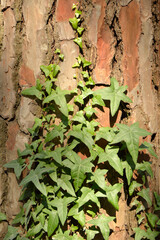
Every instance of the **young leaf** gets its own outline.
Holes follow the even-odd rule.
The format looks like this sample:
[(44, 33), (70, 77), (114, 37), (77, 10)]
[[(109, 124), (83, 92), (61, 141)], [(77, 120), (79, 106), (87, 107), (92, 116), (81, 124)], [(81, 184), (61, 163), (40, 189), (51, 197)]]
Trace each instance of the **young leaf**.
[(84, 28), (82, 27), (78, 27), (77, 30), (78, 34), (81, 36), (84, 30)]
[(81, 95), (79, 95), (75, 97), (74, 102), (77, 102), (81, 104), (84, 104), (83, 96)]
[(148, 188), (144, 189), (141, 190), (141, 191), (137, 193), (137, 195), (142, 197), (148, 204), (148, 207), (151, 207), (152, 206), (152, 202), (150, 196), (150, 189)]
[[(105, 105), (105, 104), (101, 96), (102, 95), (95, 95), (97, 96), (93, 96), (92, 101), (92, 105), (106, 106)], [(87, 84), (86, 83), (86, 85), (87, 85)]]
[(64, 54), (60, 54), (59, 57), (59, 58), (62, 62), (64, 59)]
[(127, 90), (127, 86), (119, 86), (119, 85), (118, 81), (114, 78), (111, 78), (111, 85), (110, 87), (106, 87), (102, 89), (99, 89), (94, 92), (94, 95), (101, 95), (102, 99), (106, 100), (110, 100), (111, 114), (113, 116), (115, 115), (119, 107), (121, 101), (125, 102), (130, 103), (132, 102), (130, 98), (123, 93)]
[(88, 119), (97, 111), (93, 108), (91, 107), (93, 106), (88, 105), (90, 106), (85, 107), (84, 110)]
[(79, 37), (73, 40), (82, 50), (82, 39), (83, 38)]
[(143, 129), (139, 128), (139, 123), (137, 122), (129, 126), (128, 126), (124, 124), (117, 124), (118, 128), (119, 128), (119, 132), (115, 137), (112, 142), (112, 144), (114, 144), (118, 143), (122, 141), (125, 141), (126, 144), (129, 152), (131, 155), (135, 164), (137, 163), (138, 154), (139, 146), (139, 136), (144, 136), (150, 135), (152, 134)]
[(65, 190), (70, 194), (75, 197), (76, 197), (73, 187), (70, 181), (71, 177), (68, 175), (63, 174), (62, 173), (61, 178), (59, 178), (57, 182), (60, 187)]
[(146, 171), (153, 179), (153, 172), (151, 168), (151, 163), (149, 162), (143, 161), (143, 163), (137, 163), (136, 165), (136, 169), (142, 171)]
[(71, 24), (73, 29), (76, 30), (77, 30), (79, 21), (75, 16), (74, 18), (70, 18), (69, 21)]
[(82, 61), (83, 68), (85, 68), (91, 65), (92, 63), (86, 60), (85, 58), (81, 57), (81, 61)]
[(5, 164), (4, 167), (9, 168), (13, 168), (16, 176), (18, 180), (20, 178), (21, 174), (25, 167), (25, 160), (20, 157), (18, 159), (14, 160), (13, 160), (10, 162)]
[(46, 135), (45, 141), (46, 143), (51, 141), (55, 138), (58, 137), (60, 138), (60, 142), (62, 143), (64, 139), (64, 132), (66, 131), (60, 123), (57, 127), (57, 125), (54, 125), (54, 129)]
[(56, 240), (73, 240), (73, 238), (74, 237), (70, 236), (70, 230), (67, 231), (63, 232), (65, 233), (59, 233), (53, 236), (55, 237), (51, 239)]
[(100, 215), (99, 214), (97, 219), (93, 219), (88, 222), (90, 224), (92, 224), (99, 227), (104, 239), (104, 240), (108, 240), (110, 232), (109, 226), (108, 223), (116, 218), (112, 217), (106, 216), (103, 214)]
[(60, 49), (57, 48), (55, 51), (56, 54), (60, 54), (61, 53)]
[(20, 93), (22, 93), (22, 95), (27, 96), (34, 96), (38, 98), (40, 100), (42, 100), (43, 94), (43, 92), (38, 90), (35, 86), (33, 86), (29, 88), (24, 90)]
[(76, 121), (81, 123), (85, 123), (86, 122), (86, 118), (85, 120), (83, 113), (84, 114), (82, 110), (80, 111), (78, 111), (74, 116), (72, 119), (72, 121)]
[(153, 229), (153, 231), (149, 228), (148, 228), (146, 233), (147, 237), (147, 239), (153, 240), (157, 239), (155, 238), (160, 235), (160, 232), (158, 231), (154, 231)]
[(57, 227), (58, 227), (59, 221), (57, 212), (52, 210), (49, 214), (48, 224), (48, 228), (47, 233), (48, 231), (48, 237), (50, 237), (54, 232)]

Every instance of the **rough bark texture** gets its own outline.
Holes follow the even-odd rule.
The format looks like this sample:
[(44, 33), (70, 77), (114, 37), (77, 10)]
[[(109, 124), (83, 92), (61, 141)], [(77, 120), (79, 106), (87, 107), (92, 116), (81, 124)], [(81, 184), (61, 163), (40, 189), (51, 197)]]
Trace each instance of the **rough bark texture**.
[[(18, 200), (20, 193), (17, 181), (12, 171), (7, 171), (1, 166), (17, 157), (17, 149), (23, 149), (25, 144), (29, 139), (27, 128), (32, 126), (35, 115), (39, 115), (39, 109), (32, 100), (22, 97), (20, 93), (22, 89), (34, 85), (36, 78), (40, 77), (39, 65), (44, 64), (48, 64), (54, 61), (54, 51), (58, 46), (65, 55), (65, 61), (61, 63), (60, 86), (66, 89), (70, 89), (75, 87), (76, 83), (73, 77), (75, 70), (71, 68), (78, 54), (78, 48), (73, 42), (74, 34), (71, 27), (68, 22), (68, 19), (73, 16), (71, 9), (74, 0), (5, 0), (1, 0), (0, 3), (0, 211), (7, 214), (10, 222), (19, 211), (19, 205)], [(93, 62), (93, 67), (92, 71), (95, 82), (108, 84), (110, 76), (114, 76), (121, 84), (128, 84), (128, 95), (132, 98), (131, 113), (128, 119), (129, 122), (139, 121), (141, 127), (146, 129), (152, 132), (151, 140), (155, 148), (158, 155), (160, 156), (160, 135), (158, 127), (160, 124), (159, 120), (160, 98), (160, 0), (80, 0), (84, 21), (82, 25), (85, 27), (84, 40), (84, 53), (89, 60)], [(134, 212), (130, 212), (125, 200), (123, 192), (120, 201), (120, 210), (116, 213), (117, 217), (117, 222), (112, 226), (113, 232), (110, 237), (110, 240), (123, 239), (131, 239), (132, 227), (136, 226), (134, 219)], [(99, 119), (103, 126), (113, 125), (117, 121), (124, 117), (121, 113), (117, 114), (116, 118), (112, 119), (107, 108), (106, 108), (103, 114), (99, 114)], [(153, 160), (153, 167), (155, 176), (151, 183), (151, 187), (160, 193), (160, 160)], [(7, 228), (7, 223), (0, 223), (0, 239), (2, 239)]]

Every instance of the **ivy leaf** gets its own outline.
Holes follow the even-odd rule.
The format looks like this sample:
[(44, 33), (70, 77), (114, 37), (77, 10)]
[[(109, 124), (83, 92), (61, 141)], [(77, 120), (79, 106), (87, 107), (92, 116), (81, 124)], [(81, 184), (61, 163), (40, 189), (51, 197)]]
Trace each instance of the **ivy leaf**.
[(46, 143), (52, 141), (54, 138), (59, 137), (60, 137), (60, 142), (62, 143), (64, 139), (64, 133), (66, 130), (62, 127), (64, 126), (60, 124), (58, 125), (54, 125), (54, 129), (46, 135), (45, 141)]
[(79, 224), (83, 227), (85, 224), (85, 215), (83, 210), (81, 211), (72, 217), (75, 217), (73, 218), (77, 220)]
[(85, 58), (81, 57), (81, 61), (82, 61), (83, 68), (85, 68), (91, 65), (92, 63), (86, 60)]
[(82, 50), (82, 39), (83, 38), (79, 37), (73, 40)]
[(97, 205), (100, 209), (100, 203), (96, 195), (95, 194), (94, 190), (91, 189), (87, 187), (83, 187), (81, 190), (82, 194), (80, 198), (77, 200), (78, 206), (79, 208), (84, 205), (89, 201), (91, 201), (97, 204)]
[(69, 21), (71, 24), (73, 29), (76, 30), (77, 30), (79, 21), (75, 16), (74, 18), (70, 18)]
[(147, 238), (147, 236), (146, 231), (140, 228), (133, 228), (133, 229), (135, 233), (135, 240), (140, 240), (146, 238)]
[[(86, 86), (91, 85), (92, 86), (96, 85), (95, 84), (94, 80), (90, 77), (89, 77), (87, 82), (86, 80)], [(102, 102), (104, 100), (101, 100), (101, 104)], [(101, 97), (100, 94), (99, 96)], [(98, 96), (98, 95), (97, 94), (97, 96)], [(95, 95), (95, 97), (96, 97), (96, 96)], [(105, 105), (105, 104), (104, 103), (104, 105)]]
[(62, 224), (63, 226), (65, 222), (66, 221), (68, 209), (67, 207), (69, 203), (74, 201), (75, 198), (69, 197), (68, 198), (66, 197), (62, 198), (56, 198), (52, 201), (49, 203), (53, 206), (57, 208), (58, 215)]
[(22, 93), (22, 95), (27, 96), (34, 96), (38, 98), (40, 100), (42, 100), (43, 94), (43, 92), (38, 90), (35, 86), (33, 86), (29, 88), (24, 90), (20, 93)]
[(156, 201), (157, 206), (160, 207), (160, 195), (157, 194), (157, 192), (154, 192), (154, 196)]
[(58, 216), (57, 212), (52, 210), (49, 214), (48, 224), (48, 228), (47, 233), (48, 231), (48, 237), (50, 237), (58, 226), (59, 222)]
[(8, 231), (4, 238), (4, 240), (14, 240), (18, 235), (18, 230), (15, 228), (9, 225), (8, 227)]
[(60, 67), (58, 65), (54, 64), (50, 64), (49, 66), (41, 65), (40, 68), (47, 78), (49, 76), (51, 79), (56, 78), (60, 70)]
[(84, 28), (82, 27), (78, 27), (77, 30), (78, 34), (81, 36), (84, 30)]
[(153, 145), (150, 143), (145, 141), (144, 144), (143, 142), (139, 148), (139, 150), (144, 150), (145, 149), (153, 156), (157, 158), (158, 158), (157, 154), (155, 153), (153, 149)]
[(152, 202), (150, 198), (150, 189), (148, 188), (144, 189), (141, 190), (141, 191), (137, 193), (137, 195), (142, 197), (148, 204), (148, 207), (151, 207), (152, 206)]
[(56, 91), (54, 90), (52, 90), (51, 94), (47, 97), (44, 99), (43, 104), (48, 103), (52, 101), (53, 101), (58, 105), (59, 109), (64, 115), (68, 117), (68, 109), (66, 100), (65, 95), (66, 94), (65, 90), (62, 90), (58, 87), (57, 86)]
[(148, 215), (146, 212), (146, 214), (148, 221), (153, 229), (154, 228), (155, 228), (156, 223), (159, 219), (160, 218), (156, 215), (152, 213), (148, 213)]
[(70, 236), (70, 230), (66, 231), (64, 233), (60, 233), (55, 235), (54, 238), (51, 239), (56, 240), (73, 240), (73, 236)]
[(99, 233), (99, 231), (88, 229), (86, 229), (87, 239), (88, 240), (93, 240), (94, 239), (95, 235)]
[(12, 222), (12, 226), (14, 224), (21, 223), (22, 226), (24, 223), (24, 210), (22, 207), (21, 210), (16, 216), (13, 220)]
[(132, 181), (131, 185), (129, 187), (129, 195), (131, 196), (134, 192), (135, 189), (143, 185), (136, 182), (137, 181)]
[(92, 105), (106, 106), (105, 105), (105, 104), (101, 96), (102, 95), (95, 95), (94, 97), (93, 95), (92, 101)]
[(135, 164), (137, 163), (138, 154), (139, 146), (139, 136), (145, 136), (150, 135), (152, 134), (143, 129), (139, 128), (139, 123), (137, 122), (129, 126), (128, 126), (124, 124), (115, 124), (118, 126), (119, 130), (119, 132), (115, 137), (112, 142), (112, 144), (115, 144), (120, 142), (123, 141), (126, 143), (127, 147), (129, 152), (132, 157)]
[(81, 11), (77, 9), (76, 8), (75, 14), (76, 18), (80, 18), (79, 17), (82, 13), (82, 11)]
[(86, 71), (82, 71), (81, 73), (83, 76), (83, 78), (89, 78), (89, 73)]
[(4, 213), (0, 212), (0, 223), (2, 221), (6, 221), (7, 219), (6, 215)]
[(41, 178), (38, 173), (37, 174), (35, 170), (31, 170), (27, 176), (21, 181), (20, 186), (24, 186), (24, 187), (30, 182), (32, 182), (35, 186), (43, 195), (47, 196), (47, 193), (44, 185), (41, 185), (43, 184), (39, 182), (39, 177)]
[(83, 96), (81, 95), (79, 95), (74, 98), (74, 102), (77, 102), (81, 104), (84, 104)]
[(103, 169), (96, 169), (96, 171), (92, 173), (92, 175), (90, 179), (91, 180), (87, 180), (87, 183), (92, 182), (94, 181), (98, 186), (104, 190), (106, 187), (106, 185), (105, 176), (108, 171), (109, 170)]
[(86, 122), (86, 118), (85, 120), (82, 109), (81, 111), (78, 111), (72, 119), (72, 121), (76, 121), (81, 123), (85, 123)]
[(158, 231), (154, 231), (153, 229), (153, 231), (149, 228), (148, 228), (146, 233), (147, 239), (154, 240), (155, 240), (158, 235), (159, 237), (160, 232)]
[(42, 231), (42, 226), (40, 222), (39, 224), (36, 224), (38, 225), (31, 227), (33, 228), (29, 230), (26, 235), (27, 237), (31, 237), (36, 235), (36, 234), (40, 233), (41, 229)]
[(119, 150), (119, 148), (112, 147), (108, 147), (108, 145), (105, 150), (105, 152), (100, 154), (99, 157), (98, 163), (102, 163), (103, 162), (108, 161), (111, 166), (122, 176), (123, 174), (123, 169), (120, 159), (117, 154)]
[(123, 184), (117, 183), (119, 184), (116, 184), (112, 186), (106, 186), (106, 193), (108, 201), (111, 203), (116, 210), (119, 210), (118, 201), (118, 194), (121, 190)]
[(91, 162), (91, 159), (87, 158), (83, 160), (77, 155), (77, 159), (76, 157), (75, 162), (71, 170), (71, 174), (73, 181), (74, 179), (74, 183), (75, 191), (77, 192), (81, 186), (83, 182), (86, 177), (86, 173), (89, 172), (91, 172), (91, 167), (92, 169), (93, 165)]
[(59, 57), (59, 58), (62, 62), (64, 59), (64, 54), (60, 54)]
[(102, 99), (106, 100), (110, 100), (111, 115), (114, 116), (118, 109), (121, 101), (129, 103), (133, 102), (132, 101), (129, 97), (124, 94), (127, 88), (127, 86), (119, 86), (119, 85), (118, 81), (114, 78), (111, 78), (111, 85), (110, 87), (106, 87), (102, 89), (99, 89), (94, 92), (96, 96), (97, 95), (101, 95)]
[(63, 174), (62, 173), (61, 178), (58, 179), (58, 186), (62, 187), (61, 188), (65, 190), (70, 194), (75, 197), (76, 197), (73, 187), (70, 181), (71, 177), (68, 175)]
[(100, 130), (98, 131), (97, 131), (95, 140), (98, 141), (100, 139), (104, 139), (109, 142), (112, 142), (114, 137), (115, 137), (115, 134), (112, 128), (108, 127), (102, 127), (98, 129)]
[(151, 163), (149, 162), (143, 161), (143, 163), (138, 163), (136, 164), (136, 168), (139, 172), (139, 170), (142, 171), (146, 171), (153, 179), (153, 172), (151, 168)]
[(49, 96), (51, 94), (52, 88), (53, 83), (50, 81), (46, 81), (44, 85), (45, 85), (46, 91), (48, 94)]
[(16, 176), (18, 180), (20, 178), (21, 174), (25, 167), (25, 160), (20, 157), (15, 160), (13, 160), (10, 162), (5, 164), (4, 167), (9, 168), (13, 168)]
[(55, 51), (55, 54), (60, 54), (61, 53), (60, 49), (57, 48)]
[(116, 218), (112, 217), (106, 216), (103, 214), (102, 214), (100, 215), (99, 215), (97, 219), (93, 219), (87, 222), (90, 224), (92, 224), (99, 227), (104, 239), (104, 240), (108, 240), (110, 231), (108, 223)]
[(83, 143), (90, 149), (88, 150), (91, 150), (94, 143), (93, 138), (92, 140), (92, 135), (86, 131), (76, 130), (78, 131), (74, 130), (72, 132), (71, 130), (68, 134), (68, 136), (72, 136), (76, 138), (77, 139), (78, 139)]
[(91, 107), (93, 106), (88, 105), (90, 106), (85, 107), (84, 110), (88, 119), (94, 114), (92, 113), (95, 113), (96, 112), (94, 108)]

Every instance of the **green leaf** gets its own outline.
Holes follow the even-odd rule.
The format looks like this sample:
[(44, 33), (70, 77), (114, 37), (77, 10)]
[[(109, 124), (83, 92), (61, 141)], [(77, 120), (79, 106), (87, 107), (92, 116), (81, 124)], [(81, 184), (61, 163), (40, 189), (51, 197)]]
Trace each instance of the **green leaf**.
[(59, 186), (63, 189), (65, 190), (70, 194), (75, 197), (76, 196), (72, 185), (70, 181), (71, 177), (68, 175), (63, 174), (60, 176), (62, 177), (57, 180), (58, 184), (58, 186)]
[(79, 95), (74, 98), (74, 102), (77, 102), (81, 104), (84, 104), (83, 96), (81, 95)]
[(118, 201), (118, 194), (121, 190), (123, 184), (117, 183), (117, 184), (112, 185), (114, 186), (106, 186), (106, 193), (108, 201), (111, 203), (116, 210), (119, 210)]
[(97, 111), (93, 108), (91, 107), (93, 106), (88, 105), (90, 106), (85, 107), (84, 110), (88, 119)]
[(52, 205), (57, 208), (58, 215), (60, 220), (62, 224), (63, 226), (65, 222), (67, 218), (68, 207), (67, 209), (67, 207), (70, 202), (74, 201), (75, 198), (67, 197), (69, 198), (65, 197), (63, 198), (55, 198), (51, 203), (50, 201), (51, 205)]
[(75, 131), (74, 129), (72, 132), (71, 130), (68, 134), (68, 136), (72, 136), (76, 138), (77, 139), (78, 139), (83, 143), (90, 149), (88, 150), (91, 150), (94, 143), (93, 138), (92, 140), (92, 135), (90, 133), (79, 130)]
[(38, 173), (37, 174), (35, 170), (31, 170), (27, 176), (22, 180), (20, 186), (24, 186), (24, 187), (30, 182), (32, 182), (35, 186), (43, 195), (47, 196), (47, 193), (44, 185), (41, 185), (43, 184), (39, 182), (39, 177), (41, 178)]
[(112, 142), (114, 137), (115, 137), (115, 134), (112, 128), (108, 127), (102, 127), (98, 129), (100, 130), (96, 132), (96, 136), (95, 140), (98, 141), (100, 139), (104, 139), (109, 142)]
[(129, 187), (129, 195), (132, 196), (132, 194), (133, 194), (135, 189), (143, 185), (136, 182), (137, 181), (132, 181), (131, 185)]
[(43, 229), (41, 223), (37, 224), (38, 225), (31, 227), (33, 228), (28, 231), (26, 236), (29, 237), (35, 236), (36, 234), (41, 233), (39, 232)]
[[(87, 82), (86, 80), (86, 86), (91, 85), (91, 86), (95, 86), (95, 84), (94, 80), (90, 77), (89, 77)], [(99, 96), (101, 97), (100, 94)], [(103, 101), (102, 99), (101, 102)], [(98, 96), (98, 95), (97, 94), (97, 96)], [(96, 97), (96, 96), (95, 95), (95, 97)], [(104, 103), (104, 105), (105, 105), (105, 104)]]
[(72, 217), (77, 220), (79, 224), (83, 227), (85, 224), (85, 215), (83, 210), (81, 211)]
[(58, 216), (56, 211), (53, 211), (49, 213), (48, 226), (48, 230), (47, 230), (49, 238), (52, 234), (53, 234), (55, 230), (58, 226), (59, 222)]
[(79, 17), (82, 13), (82, 11), (81, 11), (77, 9), (76, 8), (75, 14), (76, 18), (80, 18)]
[(23, 94), (21, 95), (28, 96), (35, 96), (40, 100), (42, 100), (43, 94), (43, 92), (39, 91), (35, 86), (31, 86), (33, 87), (26, 89), (21, 92)]
[(58, 65), (54, 64), (50, 64), (49, 66), (41, 65), (40, 68), (42, 70), (46, 77), (48, 77), (48, 75), (51, 79), (56, 78), (60, 70), (60, 67)]
[(74, 179), (74, 183), (75, 191), (77, 192), (81, 186), (83, 182), (86, 177), (86, 173), (89, 172), (91, 172), (91, 168), (93, 167), (93, 164), (92, 164), (90, 159), (88, 158), (87, 158), (83, 160), (77, 155), (77, 159), (76, 157), (75, 162), (71, 170), (71, 174), (73, 181)]
[(136, 164), (136, 168), (139, 172), (139, 170), (142, 171), (146, 171), (153, 179), (153, 172), (151, 168), (151, 163), (149, 162), (143, 161), (143, 163), (138, 163)]
[(0, 212), (0, 223), (2, 221), (6, 221), (7, 219), (6, 215), (4, 213)]
[(67, 231), (66, 231), (63, 233), (56, 234), (53, 239), (58, 240), (73, 240), (73, 238), (74, 237), (70, 236), (70, 230), (69, 230)]
[(153, 229), (154, 228), (155, 228), (156, 223), (159, 219), (160, 218), (156, 215), (152, 213), (148, 213), (148, 215), (146, 212), (146, 214), (148, 221)]
[(55, 51), (56, 54), (60, 54), (61, 53), (60, 49), (57, 48)]
[(50, 81), (46, 81), (44, 85), (46, 89), (46, 91), (48, 94), (49, 96), (51, 94), (52, 88), (53, 83)]
[(147, 238), (147, 236), (146, 231), (140, 228), (133, 228), (133, 229), (135, 233), (135, 240), (139, 240)]
[(114, 78), (111, 78), (111, 85), (110, 87), (106, 87), (102, 89), (99, 89), (94, 92), (95, 95), (101, 95), (102, 99), (106, 100), (110, 100), (111, 115), (114, 116), (118, 109), (121, 101), (125, 102), (130, 103), (132, 102), (130, 98), (123, 93), (127, 90), (127, 86), (119, 86), (119, 85), (118, 81)]
[(153, 156), (157, 158), (158, 158), (158, 157), (154, 150), (153, 149), (153, 145), (150, 143), (145, 141), (144, 144), (143, 142), (139, 148), (139, 150), (144, 150), (145, 149)]
[(86, 229), (87, 239), (88, 240), (93, 240), (94, 239), (95, 235), (99, 233), (99, 231), (88, 229)]
[(92, 224), (99, 227), (104, 239), (104, 240), (108, 240), (109, 238), (110, 231), (108, 223), (116, 218), (108, 216), (106, 216), (103, 214), (100, 215), (99, 214), (97, 219), (93, 219), (88, 222), (90, 224)]
[(81, 196), (77, 201), (79, 208), (84, 205), (89, 201), (91, 201), (95, 203), (96, 203), (96, 204), (100, 209), (100, 203), (94, 191), (94, 190), (91, 189), (87, 187), (83, 187), (81, 190), (82, 194)]
[(86, 118), (85, 120), (83, 113), (84, 114), (82, 110), (80, 111), (78, 111), (74, 116), (72, 119), (72, 121), (76, 121), (81, 123), (85, 123), (86, 122)]
[(16, 216), (12, 222), (12, 226), (14, 224), (21, 223), (22, 226), (24, 223), (24, 210), (22, 207), (21, 210)]
[(3, 240), (14, 240), (18, 235), (18, 230), (15, 228), (9, 225), (8, 227), (8, 231)]
[(145, 136), (150, 135), (152, 134), (143, 129), (139, 128), (139, 123), (137, 122), (129, 126), (128, 126), (124, 124), (115, 124), (118, 126), (119, 130), (119, 132), (115, 137), (112, 142), (112, 144), (115, 144), (124, 141), (126, 143), (128, 150), (132, 157), (135, 164), (137, 163), (138, 154), (139, 146), (139, 136)]
[(84, 30), (84, 28), (82, 27), (78, 27), (77, 30), (78, 34), (81, 36)]
[(108, 171), (109, 170), (103, 169), (96, 169), (95, 172), (92, 172), (92, 176), (91, 176), (90, 180), (87, 180), (87, 183), (92, 182), (94, 181), (98, 186), (104, 190), (105, 190), (106, 186), (105, 176)]
[(85, 58), (81, 57), (81, 61), (82, 61), (83, 68), (85, 68), (91, 65), (92, 63), (86, 60)]
[(73, 40), (82, 50), (82, 39), (83, 38), (79, 37)]
[(83, 76), (83, 78), (89, 78), (89, 73), (86, 71), (82, 71), (81, 73)]
[(137, 193), (137, 195), (142, 197), (148, 204), (148, 207), (151, 207), (152, 206), (152, 202), (150, 196), (150, 189), (148, 188), (144, 189), (141, 190), (141, 191)]
[(92, 105), (106, 106), (105, 105), (105, 104), (101, 96), (102, 95), (95, 95), (97, 96), (93, 96), (92, 101)]
[(18, 180), (20, 178), (21, 174), (25, 167), (25, 160), (20, 157), (21, 158), (15, 159), (17, 160), (13, 160), (10, 162), (5, 164), (4, 167), (9, 168), (13, 168), (16, 176)]
[(70, 18), (69, 21), (71, 24), (73, 29), (76, 30), (77, 30), (79, 21), (75, 16), (74, 18)]
[(58, 106), (60, 111), (66, 116), (68, 117), (68, 109), (66, 100), (65, 95), (66, 94), (65, 90), (61, 90), (61, 89), (57, 87), (55, 92), (55, 90), (52, 90), (51, 94), (47, 97), (44, 99), (43, 104), (48, 103), (52, 101), (54, 101), (57, 105)]
[(122, 164), (120, 160), (120, 159), (117, 154), (119, 150), (119, 148), (112, 147), (108, 147), (108, 145), (105, 150), (105, 152), (100, 154), (99, 157), (98, 163), (102, 163), (103, 162), (108, 161), (111, 166), (122, 176), (123, 174), (123, 169)]
[(59, 57), (59, 58), (62, 62), (64, 59), (64, 54), (60, 54)]
[(58, 137), (60, 138), (60, 142), (62, 143), (64, 139), (64, 132), (66, 131), (63, 127), (63, 125), (59, 124), (61, 125), (54, 125), (54, 129), (46, 135), (45, 141), (46, 143), (51, 141), (55, 138)]
[(157, 206), (160, 207), (160, 194), (159, 196), (157, 192), (154, 192), (154, 196), (156, 201)]
[(153, 229), (153, 231), (149, 228), (148, 228), (146, 233), (147, 239), (153, 240), (157, 239), (155, 238), (160, 235), (160, 232), (158, 231), (154, 231)]

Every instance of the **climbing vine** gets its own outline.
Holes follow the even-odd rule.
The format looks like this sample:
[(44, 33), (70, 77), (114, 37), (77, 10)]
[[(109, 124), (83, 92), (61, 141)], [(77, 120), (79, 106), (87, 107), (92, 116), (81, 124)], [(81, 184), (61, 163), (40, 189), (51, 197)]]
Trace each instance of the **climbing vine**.
[[(113, 127), (104, 127), (97, 121), (96, 110), (98, 108), (102, 110), (106, 105), (106, 101), (110, 101), (110, 112), (112, 117), (116, 114), (122, 102), (131, 103), (131, 99), (125, 94), (128, 86), (119, 86), (118, 82), (115, 78), (111, 78), (110, 85), (99, 89), (95, 90), (96, 85), (91, 75), (90, 66), (92, 63), (85, 59), (83, 52), (83, 43), (82, 36), (85, 29), (81, 27), (81, 16), (82, 12), (78, 9), (77, 5), (73, 4), (73, 9), (75, 12), (75, 18), (68, 19), (76, 35), (74, 41), (79, 47), (80, 53), (73, 67), (77, 69), (77, 74), (73, 76), (77, 81), (77, 88), (73, 90), (63, 90), (57, 86), (58, 76), (60, 69), (59, 65), (55, 63), (48, 66), (42, 65), (40, 68), (45, 77), (45, 83), (37, 79), (36, 86), (23, 90), (22, 95), (36, 99), (42, 110), (42, 117), (36, 118), (33, 127), (28, 130), (31, 136), (31, 143), (27, 144), (24, 151), (18, 151), (18, 158), (4, 165), (8, 168), (13, 168), (22, 189), (22, 194), (19, 200), (24, 203), (20, 213), (16, 216), (8, 230), (4, 240), (14, 239), (19, 240), (36, 239), (77, 240), (84, 239), (91, 240), (97, 237), (107, 240), (110, 234), (110, 221), (116, 221), (115, 215), (109, 215), (104, 203), (117, 211), (120, 209), (118, 204), (122, 189), (124, 187), (126, 196), (131, 207), (136, 209), (136, 214), (138, 227), (133, 229), (136, 240), (145, 239), (154, 240), (159, 234), (160, 221), (158, 215), (158, 211), (160, 211), (160, 196), (155, 192), (155, 206), (152, 206), (151, 195), (150, 191), (147, 184), (147, 175), (153, 176), (150, 162), (138, 160), (139, 151), (148, 150), (151, 155), (157, 157), (152, 148), (152, 144), (144, 141), (139, 147), (139, 137), (145, 137), (152, 134), (145, 130), (140, 128), (137, 122), (129, 126), (120, 123)], [(59, 61), (63, 61), (64, 56), (58, 48), (54, 53), (58, 55)], [(7, 221), (6, 216), (0, 213), (0, 221)], [(26, 175), (22, 180), (21, 176), (25, 169)], [(14, 227), (21, 226), (19, 231)], [(153, 207), (153, 212), (149, 211)], [(136, 178), (133, 176), (137, 174)]]

